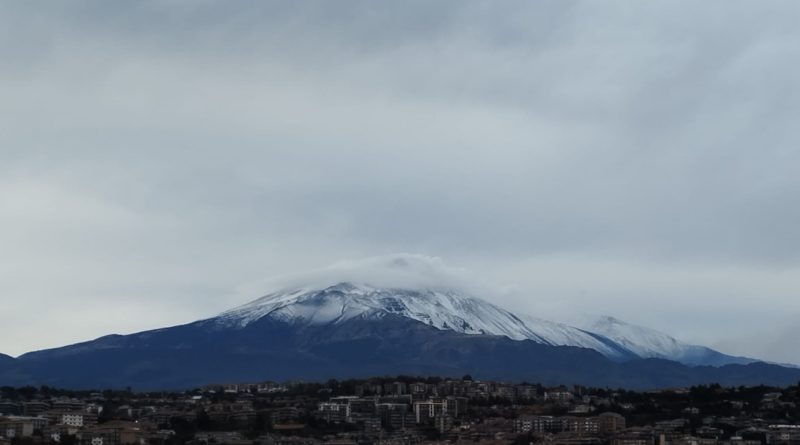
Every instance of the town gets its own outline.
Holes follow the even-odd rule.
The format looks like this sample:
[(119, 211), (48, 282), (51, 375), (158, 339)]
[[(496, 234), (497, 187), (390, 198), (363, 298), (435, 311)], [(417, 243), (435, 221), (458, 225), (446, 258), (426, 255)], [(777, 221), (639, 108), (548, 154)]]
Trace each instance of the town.
[(74, 391), (45, 387), (0, 388), (0, 445), (146, 445), (212, 444), (247, 445), (383, 445), (442, 444), (528, 445), (537, 443), (586, 445), (599, 444), (628, 445), (718, 445), (800, 444), (800, 386), (781, 388), (759, 386), (730, 388), (713, 385), (637, 392), (576, 386), (548, 387), (533, 383), (507, 383), (477, 380), (468, 375), (458, 379), (400, 376), (354, 380), (332, 380), (322, 383), (296, 382), (213, 385), (183, 392), (134, 392), (130, 390)]

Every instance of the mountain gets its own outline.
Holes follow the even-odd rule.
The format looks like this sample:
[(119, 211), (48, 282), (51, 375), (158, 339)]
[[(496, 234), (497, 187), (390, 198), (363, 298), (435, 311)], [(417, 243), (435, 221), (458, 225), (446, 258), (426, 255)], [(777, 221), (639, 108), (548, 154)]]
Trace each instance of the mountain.
[(265, 316), (296, 325), (319, 325), (340, 323), (356, 317), (376, 319), (390, 313), (421, 322), (441, 330), (449, 330), (466, 334), (484, 334), (505, 336), (514, 340), (531, 340), (537, 343), (554, 346), (572, 346), (592, 349), (614, 360), (629, 360), (635, 358), (659, 358), (676, 361), (689, 365), (703, 365), (720, 366), (728, 364), (748, 364), (759, 360), (727, 355), (706, 347), (686, 344), (657, 331), (626, 323), (612, 317), (602, 317), (586, 330), (522, 314), (514, 314), (484, 300), (451, 290), (380, 288), (362, 284), (341, 283), (324, 289), (299, 288), (271, 294), (220, 315), (217, 322), (230, 327), (242, 327)]
[(116, 335), (62, 348), (25, 354), (19, 359), (34, 378), (42, 384), (79, 388), (132, 386), (147, 389), (191, 387), (214, 382), (301, 379), (316, 380), (404, 373), (460, 376), (469, 371), (485, 377), (521, 378), (539, 373), (542, 379), (556, 381), (564, 371), (566, 378), (580, 379), (580, 371), (571, 369), (577, 363), (600, 366), (614, 363), (595, 351), (579, 348), (560, 348), (498, 336), (464, 334), (436, 328), (398, 315), (387, 315), (377, 319), (356, 317), (331, 325), (295, 325), (268, 317), (237, 327), (226, 326), (217, 319), (204, 320), (186, 325), (124, 336)]
[(87, 342), (54, 349), (28, 353), (17, 358), (10, 371), (0, 371), (0, 385), (34, 384), (73, 388), (183, 389), (212, 383), (298, 379), (312, 380), (404, 374), (458, 376), (466, 373), (485, 379), (537, 381), (546, 384), (578, 384), (639, 389), (718, 382), (727, 385), (771, 384), (788, 385), (800, 380), (800, 370), (762, 363), (719, 366), (689, 366), (673, 361), (639, 357), (631, 349), (609, 338), (583, 330), (529, 317), (518, 317), (487, 302), (454, 291), (386, 288), (350, 283), (341, 283), (319, 289), (303, 288), (272, 294), (212, 318), (183, 325), (128, 335), (111, 335)]
[(720, 366), (730, 364), (747, 364), (759, 361), (755, 359), (727, 355), (706, 347), (688, 344), (682, 342), (664, 333), (651, 329), (631, 324), (609, 316), (605, 316), (596, 320), (587, 330), (607, 338), (641, 358), (659, 358), (677, 361), (689, 365), (703, 365)]
[[(71, 346), (26, 354), (18, 358), (26, 372), (21, 382), (72, 388), (91, 388), (182, 389), (211, 383), (298, 379), (317, 380), (403, 374), (412, 375), (435, 375), (457, 377), (467, 373), (479, 378), (518, 381), (536, 381), (549, 385), (568, 383), (638, 389), (681, 386), (717, 382), (727, 385), (792, 384), (800, 379), (800, 370), (764, 364), (691, 367), (675, 362), (657, 359), (614, 361), (591, 349), (540, 344), (530, 340), (513, 340), (504, 336), (462, 333), (439, 329), (422, 322), (394, 314), (386, 314), (377, 318), (358, 316), (330, 324), (297, 324), (266, 316), (240, 326), (227, 325), (228, 317), (203, 320), (185, 325), (128, 335), (114, 335)], [(11, 377), (0, 374), (0, 384), (19, 384)]]
[(297, 379), (315, 380), (382, 375), (413, 374), (459, 376), (467, 373), (485, 379), (537, 381), (546, 384), (577, 384), (634, 388), (648, 388), (718, 382), (727, 385), (769, 384), (788, 385), (800, 380), (800, 370), (728, 356), (704, 347), (686, 345), (661, 333), (606, 318), (590, 329), (582, 329), (508, 311), (459, 289), (463, 278), (425, 257), (401, 255), (375, 259), (355, 269), (333, 268), (316, 277), (306, 277), (275, 292), (214, 317), (183, 325), (126, 335), (112, 335), (64, 347), (27, 353), (0, 367), (0, 385), (44, 385), (72, 388), (182, 389), (213, 383)]

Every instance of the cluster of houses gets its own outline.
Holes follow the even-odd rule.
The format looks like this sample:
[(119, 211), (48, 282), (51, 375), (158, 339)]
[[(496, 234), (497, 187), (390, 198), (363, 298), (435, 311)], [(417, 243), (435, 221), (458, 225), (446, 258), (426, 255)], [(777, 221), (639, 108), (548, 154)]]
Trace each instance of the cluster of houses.
[(10, 442), (20, 439), (36, 437), (41, 441), (58, 444), (69, 440), (79, 445), (117, 445), (138, 443), (141, 436), (141, 430), (135, 422), (117, 420), (99, 424), (98, 415), (104, 410), (102, 405), (72, 398), (57, 398), (47, 401), (38, 400), (16, 403), (8, 401), (0, 401), (0, 441)]
[[(217, 385), (180, 393), (71, 393), (70, 397), (54, 397), (38, 394), (0, 398), (0, 445), (180, 445), (186, 443), (200, 445), (412, 445), (416, 444), (525, 445), (537, 444), (594, 445), (800, 445), (800, 424), (795, 423), (795, 392), (765, 392), (755, 403), (738, 400), (726, 400), (723, 392), (716, 403), (737, 415), (721, 416), (705, 412), (706, 407), (693, 405), (688, 390), (673, 390), (668, 394), (634, 394), (574, 387), (545, 388), (540, 385), (479, 381), (468, 379), (405, 380), (377, 379), (320, 384), (274, 383)], [(671, 401), (668, 409), (661, 400)]]

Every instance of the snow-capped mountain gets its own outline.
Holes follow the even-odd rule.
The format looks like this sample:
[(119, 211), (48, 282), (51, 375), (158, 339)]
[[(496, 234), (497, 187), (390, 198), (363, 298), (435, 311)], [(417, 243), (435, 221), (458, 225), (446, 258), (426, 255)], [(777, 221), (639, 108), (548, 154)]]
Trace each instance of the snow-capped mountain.
[(628, 323), (610, 316), (604, 316), (599, 318), (586, 329), (608, 338), (642, 358), (662, 358), (672, 360), (691, 365), (707, 365), (718, 366), (728, 364), (744, 364), (756, 362), (757, 360), (741, 357), (730, 356), (706, 347), (684, 343), (662, 332)]
[(474, 335), (499, 335), (515, 340), (531, 340), (540, 344), (555, 346), (571, 346), (592, 349), (614, 360), (620, 361), (635, 358), (662, 358), (690, 365), (705, 365), (746, 364), (757, 360), (726, 355), (705, 347), (685, 344), (666, 334), (622, 322), (612, 317), (601, 318), (592, 325), (583, 329), (525, 314), (515, 314), (472, 294), (476, 286), (462, 286), (470, 278), (460, 270), (447, 267), (438, 259), (418, 255), (397, 254), (367, 259), (327, 268), (319, 276), (307, 275), (283, 289), (221, 314), (214, 322), (227, 327), (244, 327), (265, 317), (299, 326), (333, 325), (355, 319), (376, 320), (388, 315), (401, 316), (439, 329)]
[(274, 293), (222, 314), (215, 320), (222, 325), (243, 327), (264, 317), (299, 325), (317, 325), (341, 323), (353, 319), (379, 319), (389, 314), (412, 319), (441, 330), (449, 330), (466, 334), (502, 335), (515, 340), (532, 340), (541, 344), (556, 346), (573, 346), (593, 349), (609, 357), (617, 359), (631, 358), (630, 352), (604, 337), (567, 325), (524, 315), (518, 316), (484, 300), (453, 291), (418, 290), (394, 288), (377, 288), (364, 284), (340, 283), (323, 289), (301, 289)]
[(373, 259), (353, 265), (329, 268), (312, 278), (304, 277), (272, 289), (283, 289), (214, 317), (181, 325), (124, 335), (109, 335), (81, 343), (24, 354), (15, 359), (0, 355), (0, 385), (47, 385), (71, 388), (132, 387), (143, 389), (188, 388), (212, 383), (294, 379), (319, 380), (399, 374), (453, 376), (468, 374), (481, 378), (514, 381), (537, 381), (547, 385), (572, 384), (635, 388), (674, 387), (716, 382), (724, 385), (789, 384), (800, 380), (800, 369), (763, 363), (742, 364), (750, 360), (727, 356), (704, 347), (686, 345), (666, 335), (610, 319), (595, 325), (597, 332), (511, 312), (476, 296), (493, 293), (467, 290), (461, 272), (443, 267), (438, 260), (416, 256), (401, 255)]

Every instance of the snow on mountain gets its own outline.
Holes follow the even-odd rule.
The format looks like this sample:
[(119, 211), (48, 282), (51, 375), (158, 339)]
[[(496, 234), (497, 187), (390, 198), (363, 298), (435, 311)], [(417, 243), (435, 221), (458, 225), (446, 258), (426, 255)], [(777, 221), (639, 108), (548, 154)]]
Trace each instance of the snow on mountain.
[(486, 301), (454, 291), (378, 288), (363, 284), (341, 283), (322, 289), (301, 289), (271, 294), (220, 315), (215, 321), (226, 326), (243, 327), (264, 317), (268, 317), (294, 324), (317, 324), (340, 323), (358, 317), (365, 319), (379, 319), (387, 315), (397, 315), (419, 321), (442, 330), (450, 330), (467, 334), (501, 335), (517, 340), (529, 339), (538, 343), (557, 346), (577, 346), (596, 350), (610, 357), (622, 358), (627, 354), (609, 340), (574, 327), (529, 316), (517, 316)]
[(756, 360), (729, 356), (707, 348), (683, 343), (663, 333), (622, 322), (612, 317), (603, 317), (586, 330), (526, 315), (517, 315), (472, 295), (493, 293), (475, 282), (466, 271), (445, 266), (440, 259), (418, 255), (396, 254), (340, 263), (302, 276), (295, 277), (276, 287), (289, 290), (278, 291), (224, 313), (212, 320), (226, 327), (241, 328), (265, 317), (297, 325), (319, 325), (344, 322), (356, 318), (376, 320), (391, 314), (415, 320), (437, 328), (467, 334), (484, 334), (505, 336), (515, 340), (531, 340), (541, 344), (557, 346), (573, 346), (593, 349), (616, 361), (632, 358), (663, 358), (691, 365), (721, 365), (735, 363), (750, 363)]
[(689, 345), (685, 344), (666, 334), (650, 329), (626, 323), (611, 316), (604, 316), (596, 320), (588, 329), (612, 339), (626, 347), (641, 357), (656, 358), (670, 357), (680, 355)]
[(680, 341), (664, 333), (651, 329), (631, 324), (609, 316), (599, 317), (587, 330), (606, 337), (612, 340), (643, 358), (661, 358), (678, 361), (686, 364), (701, 365), (748, 364), (758, 360), (726, 355), (706, 347), (688, 344)]

